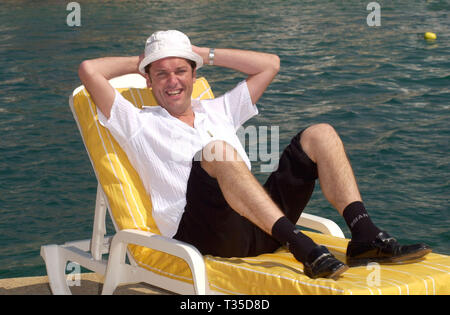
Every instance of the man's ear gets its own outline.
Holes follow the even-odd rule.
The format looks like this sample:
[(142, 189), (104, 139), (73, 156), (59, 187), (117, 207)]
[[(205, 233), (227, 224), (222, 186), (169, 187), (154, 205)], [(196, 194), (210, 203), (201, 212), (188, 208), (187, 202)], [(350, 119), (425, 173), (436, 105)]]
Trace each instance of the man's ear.
[(152, 83), (148, 73), (146, 73), (145, 76), (147, 87), (150, 88), (152, 87)]
[(193, 83), (197, 82), (196, 81), (196, 69), (194, 69), (193, 72)]

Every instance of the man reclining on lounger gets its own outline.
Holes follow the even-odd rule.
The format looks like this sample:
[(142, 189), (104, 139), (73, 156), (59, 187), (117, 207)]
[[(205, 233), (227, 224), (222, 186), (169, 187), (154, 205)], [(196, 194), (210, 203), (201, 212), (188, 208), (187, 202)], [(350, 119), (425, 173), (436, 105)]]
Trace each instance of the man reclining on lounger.
[[(404, 261), (421, 257), (432, 251), (428, 246), (421, 244), (404, 246), (374, 225), (366, 211), (341, 140), (333, 128), (326, 124), (313, 125), (299, 132), (282, 153), (278, 167), (262, 187), (250, 172), (250, 161), (236, 134), (236, 130), (247, 120), (258, 113), (255, 104), (279, 71), (280, 62), (278, 56), (259, 52), (227, 49), (213, 49), (193, 46), (186, 35), (176, 30), (155, 32), (147, 41), (144, 55), (131, 57), (109, 57), (83, 61), (79, 68), (79, 76), (99, 109), (99, 121), (109, 129), (128, 156), (141, 178), (153, 204), (153, 216), (162, 235), (193, 244), (201, 253), (225, 257), (247, 257), (275, 251), (281, 245), (286, 245), (295, 258), (304, 264), (304, 273), (312, 278), (322, 277), (335, 279), (349, 267), (337, 259), (323, 246), (319, 246), (294, 226), (311, 196), (317, 177), (327, 199), (346, 220), (353, 237), (347, 248), (347, 264), (351, 266), (363, 264), (369, 261), (383, 262)], [(226, 94), (213, 100), (190, 100), (197, 71), (204, 63), (233, 69), (246, 74), (247, 78)], [(160, 106), (138, 109), (126, 100), (109, 84), (108, 80), (128, 73), (139, 73), (144, 75)]]

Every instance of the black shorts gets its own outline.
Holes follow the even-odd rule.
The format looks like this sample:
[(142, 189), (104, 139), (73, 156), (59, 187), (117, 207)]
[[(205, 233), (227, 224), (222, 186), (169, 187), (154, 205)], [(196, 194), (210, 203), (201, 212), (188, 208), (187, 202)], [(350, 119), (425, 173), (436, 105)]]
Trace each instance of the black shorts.
[[(192, 168), (187, 187), (187, 204), (176, 234), (173, 238), (192, 244), (204, 255), (208, 254), (223, 257), (248, 257), (273, 252), (281, 246), (275, 239), (232, 209), (226, 202), (216, 179), (211, 177), (201, 166), (199, 161), (193, 160)], [(282, 153), (277, 170), (271, 173), (266, 182), (264, 187), (273, 200), (293, 223), (297, 222), (303, 210), (311, 197), (318, 176), (316, 164), (303, 152), (300, 143), (301, 131), (292, 140)]]

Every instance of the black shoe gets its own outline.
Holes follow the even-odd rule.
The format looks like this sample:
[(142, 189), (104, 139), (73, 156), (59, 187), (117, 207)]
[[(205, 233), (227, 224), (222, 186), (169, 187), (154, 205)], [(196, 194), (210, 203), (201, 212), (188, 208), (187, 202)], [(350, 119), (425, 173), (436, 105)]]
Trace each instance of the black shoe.
[(304, 265), (304, 273), (309, 277), (313, 279), (320, 278), (330, 278), (335, 280), (344, 272), (348, 269), (348, 266), (343, 263), (334, 257), (328, 250), (325, 246), (321, 246), (319, 245), (311, 251), (308, 256), (307, 261)]
[(358, 242), (350, 241), (347, 248), (347, 263), (350, 267), (365, 265), (370, 262), (385, 263), (402, 262), (421, 258), (432, 251), (430, 247), (424, 244), (404, 245), (400, 245), (395, 238), (392, 238), (387, 232), (381, 231), (373, 241), (369, 242)]

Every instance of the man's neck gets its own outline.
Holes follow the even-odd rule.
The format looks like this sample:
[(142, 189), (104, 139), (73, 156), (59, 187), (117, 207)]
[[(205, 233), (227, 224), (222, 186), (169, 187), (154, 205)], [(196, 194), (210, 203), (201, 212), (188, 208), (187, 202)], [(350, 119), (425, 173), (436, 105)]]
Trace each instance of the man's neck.
[(189, 110), (184, 113), (180, 114), (168, 113), (172, 116), (180, 120), (188, 125), (193, 128), (194, 128), (194, 126), (195, 114), (191, 107)]
[(193, 112), (189, 115), (177, 117), (179, 119), (183, 122), (190, 126), (190, 127), (194, 128), (195, 113), (192, 111)]

